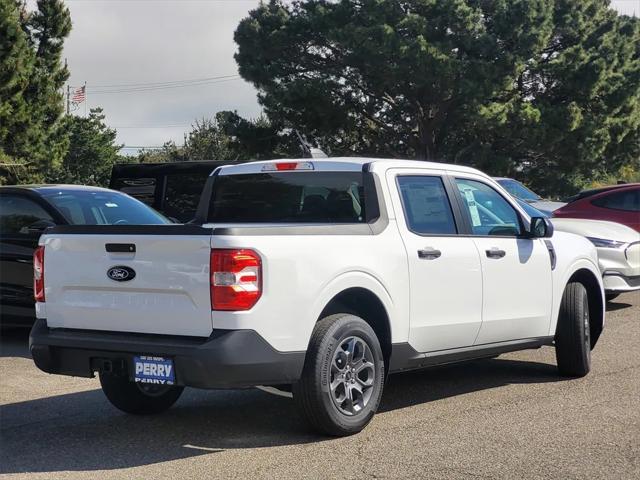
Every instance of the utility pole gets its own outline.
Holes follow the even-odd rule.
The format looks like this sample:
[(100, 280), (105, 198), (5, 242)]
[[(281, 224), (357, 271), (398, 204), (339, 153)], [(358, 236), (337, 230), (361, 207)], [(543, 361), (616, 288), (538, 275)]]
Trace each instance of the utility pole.
[[(70, 111), (70, 86), (71, 85), (67, 84), (67, 95), (66, 110), (67, 116), (69, 115)], [(68, 62), (66, 56), (65, 59), (65, 69), (68, 73)]]

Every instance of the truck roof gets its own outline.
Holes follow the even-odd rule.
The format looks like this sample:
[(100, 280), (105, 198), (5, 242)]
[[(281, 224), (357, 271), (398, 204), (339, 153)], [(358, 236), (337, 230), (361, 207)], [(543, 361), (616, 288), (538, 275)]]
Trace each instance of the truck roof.
[(435, 170), (445, 170), (480, 174), (486, 176), (484, 173), (472, 168), (454, 164), (416, 160), (391, 159), (364, 157), (330, 157), (328, 158), (304, 158), (280, 159), (250, 162), (236, 165), (228, 165), (222, 166), (219, 172), (220, 175), (227, 175), (251, 173), (262, 173), (264, 165), (279, 163), (308, 163), (313, 164), (313, 169), (319, 171), (358, 171), (362, 170), (363, 166), (369, 164), (385, 167), (414, 168), (427, 168)]

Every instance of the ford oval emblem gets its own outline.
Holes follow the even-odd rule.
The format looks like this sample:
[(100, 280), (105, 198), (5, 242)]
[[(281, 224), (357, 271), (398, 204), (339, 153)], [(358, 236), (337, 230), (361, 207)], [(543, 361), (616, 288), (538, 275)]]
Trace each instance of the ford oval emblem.
[(120, 282), (129, 281), (135, 278), (136, 272), (132, 268), (125, 266), (114, 266), (107, 271), (107, 276), (111, 279)]

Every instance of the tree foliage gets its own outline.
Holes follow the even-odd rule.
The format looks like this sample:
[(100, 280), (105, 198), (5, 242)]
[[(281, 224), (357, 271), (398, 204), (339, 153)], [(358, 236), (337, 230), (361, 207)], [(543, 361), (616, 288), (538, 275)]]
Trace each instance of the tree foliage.
[(537, 187), (550, 185), (549, 190), (569, 189), (574, 177), (596, 170), (618, 169), (624, 163), (637, 161), (640, 133), (639, 20), (619, 16), (609, 8), (608, 0), (372, 0), (344, 1), (310, 0), (291, 3), (272, 0), (257, 7), (239, 25), (234, 36), (239, 48), (236, 58), (242, 76), (257, 87), (260, 100), (269, 118), (318, 139), (333, 154), (364, 153), (450, 161), (476, 165), (495, 173), (512, 174), (526, 170)]
[(61, 60), (64, 39), (68, 36), (71, 26), (69, 11), (61, 0), (37, 0), (35, 12), (28, 11), (22, 2), (15, 0), (0, 0), (0, 167), (5, 181), (41, 181), (45, 173), (60, 164), (68, 146), (66, 134), (62, 128), (61, 118), (64, 110), (62, 88), (68, 76), (68, 70)]
[(198, 120), (193, 124), (192, 129), (186, 136), (184, 146), (180, 147), (176, 146), (174, 142), (166, 142), (162, 149), (153, 151), (148, 150), (140, 152), (137, 159), (142, 163), (150, 163), (180, 161), (215, 160), (232, 162), (269, 159), (300, 155), (299, 144), (293, 132), (283, 129), (280, 125), (269, 122), (264, 116), (256, 119), (246, 119), (231, 111), (220, 111), (212, 118), (205, 118)]
[(108, 185), (112, 167), (115, 163), (122, 160), (118, 153), (121, 147), (116, 142), (116, 131), (109, 128), (105, 123), (105, 117), (101, 108), (91, 109), (88, 118), (73, 116), (66, 117), (62, 128), (68, 134), (69, 144), (68, 150), (60, 165), (47, 175), (47, 180), (58, 183), (75, 183), (104, 186)]

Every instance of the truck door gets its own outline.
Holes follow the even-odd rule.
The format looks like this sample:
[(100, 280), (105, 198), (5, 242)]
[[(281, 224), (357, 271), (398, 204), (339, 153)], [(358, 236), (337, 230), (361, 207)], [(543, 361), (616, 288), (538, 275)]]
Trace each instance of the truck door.
[(429, 352), (473, 345), (480, 328), (482, 319), (482, 275), (479, 255), (472, 238), (458, 235), (460, 213), (458, 204), (449, 196), (454, 194), (454, 190), (442, 176), (443, 172), (411, 169), (393, 169), (388, 172), (387, 179), (399, 229), (408, 257), (410, 288), (410, 323), (409, 342), (414, 349), (420, 352)]
[(481, 177), (470, 174), (456, 175), (454, 181), (458, 190), (458, 199), (468, 224), (468, 228), (480, 254), (483, 276), (483, 323), (476, 341), (478, 345), (497, 342), (547, 336), (548, 332), (552, 305), (552, 279), (551, 264), (548, 250), (542, 239), (524, 237), (521, 216), (513, 205), (500, 193)]

